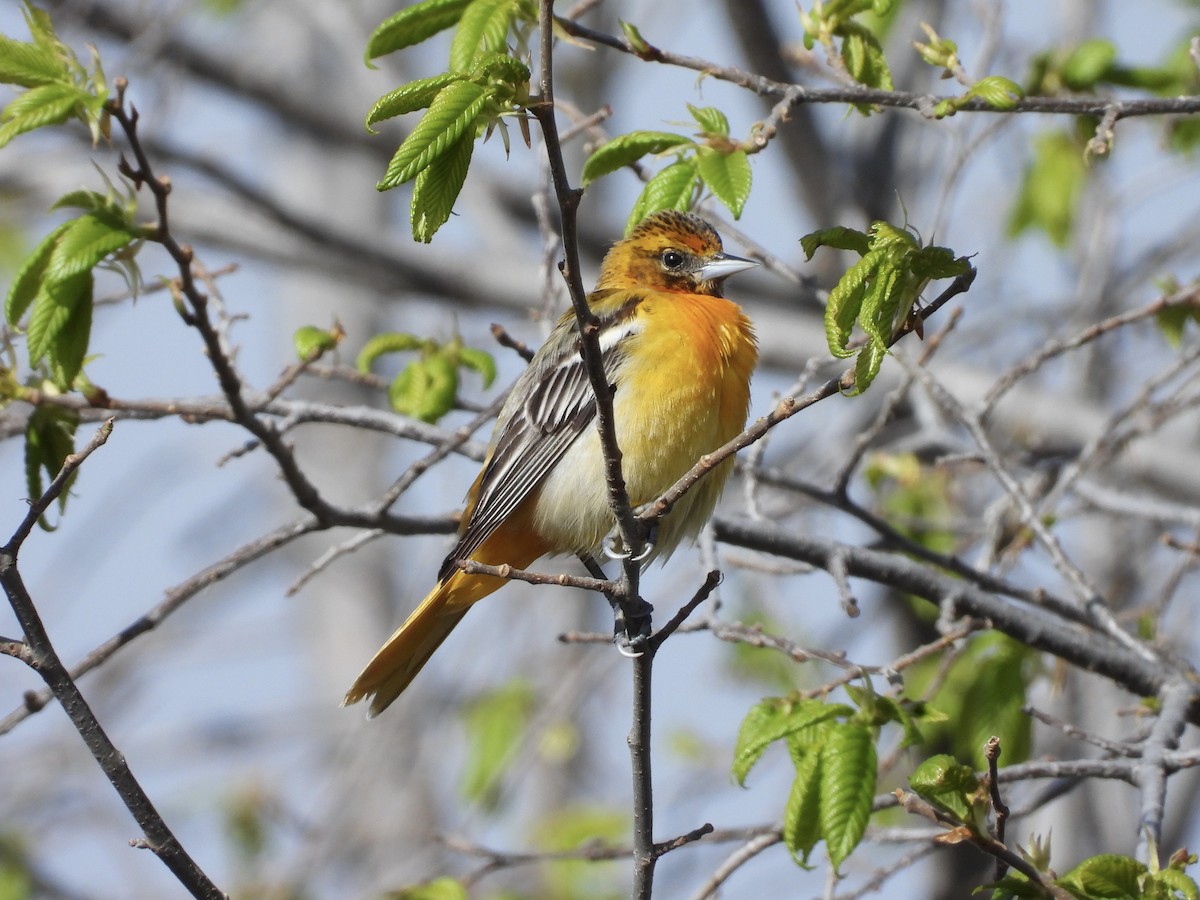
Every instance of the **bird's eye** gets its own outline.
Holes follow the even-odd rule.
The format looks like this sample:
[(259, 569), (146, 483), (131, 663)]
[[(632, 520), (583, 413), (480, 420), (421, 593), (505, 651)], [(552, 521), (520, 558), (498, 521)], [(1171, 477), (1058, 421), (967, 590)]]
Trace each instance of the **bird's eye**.
[(662, 262), (667, 269), (675, 270), (680, 268), (684, 262), (684, 255), (680, 252), (676, 250), (666, 250), (662, 256)]

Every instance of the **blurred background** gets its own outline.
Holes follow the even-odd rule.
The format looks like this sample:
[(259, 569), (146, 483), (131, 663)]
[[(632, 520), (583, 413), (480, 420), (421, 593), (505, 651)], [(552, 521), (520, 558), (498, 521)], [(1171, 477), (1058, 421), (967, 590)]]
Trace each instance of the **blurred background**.
[[(289, 590), (351, 532), (313, 534), (231, 572), (205, 570), (300, 516), (272, 464), (235, 426), (167, 418), (119, 421), (110, 442), (86, 463), (56, 533), (36, 533), (23, 550), (21, 570), (63, 659), (71, 664), (199, 577), (205, 587), (80, 683), (98, 716), (184, 845), (223, 888), (243, 897), (367, 897), (438, 875), (474, 873), (487, 861), (467, 849), (556, 850), (584, 837), (627, 840), (629, 665), (610, 645), (560, 644), (559, 633), (609, 630), (612, 614), (599, 596), (513, 584), (474, 611), (401, 701), (373, 723), (337, 704), (356, 672), (433, 583), (448, 537), (379, 538), (328, 563), (294, 593)], [(462, 340), (495, 353), (500, 374), (490, 391), (465, 375), (463, 396), (487, 403), (520, 373), (522, 359), (493, 342), (491, 323), (535, 347), (566, 303), (530, 201), (544, 182), (540, 148), (481, 146), (454, 216), (428, 247), (409, 236), (407, 187), (380, 195), (374, 187), (412, 117), (366, 132), (363, 116), (394, 85), (443, 71), (447, 35), (364, 67), (365, 39), (398, 5), (370, 0), (40, 0), (71, 46), (96, 45), (109, 78), (125, 76), (151, 159), (172, 181), (173, 228), (212, 273), (246, 383), (264, 389), (295, 357), (290, 337), (300, 325), (344, 326), (343, 362), (381, 330)], [(1191, 155), (1172, 151), (1163, 120), (1121, 121), (1112, 157), (1091, 163), (1060, 235), (1012, 225), (1025, 174), (1044, 144), (1078, 132), (1067, 116), (962, 114), (936, 123), (908, 110), (863, 117), (841, 105), (797, 107), (767, 150), (752, 157), (754, 186), (740, 222), (717, 204), (707, 208), (733, 253), (766, 255), (773, 263), (728, 285), (758, 326), (763, 355), (751, 415), (766, 414), (776, 396), (832, 375), (820, 317), (823, 297), (847, 261), (828, 251), (805, 263), (798, 238), (816, 229), (889, 219), (972, 258), (980, 274), (931, 369), (967, 405), (1045, 341), (1153, 301), (1161, 278), (1196, 278), (1200, 174)], [(0, 778), (0, 869), (37, 898), (160, 898), (182, 891), (152, 854), (125, 846), (139, 831), (56, 704), (23, 717), (22, 694), (43, 686), (20, 662), (0, 659)], [(659, 840), (711, 822), (719, 829), (777, 825), (793, 773), (783, 752), (769, 754), (742, 790), (728, 774), (738, 723), (759, 697), (830, 680), (836, 669), (780, 664), (704, 633), (674, 637), (658, 657), (654, 722)], [(956, 92), (910, 50), (924, 20), (955, 41), (967, 72), (1028, 82), (1039, 54), (1107, 37), (1128, 66), (1159, 66), (1197, 33), (1200, 9), (1188, 2), (905, 0), (885, 44), (899, 90)], [(845, 616), (833, 580), (776, 558), (707, 543), (648, 573), (642, 588), (664, 622), (716, 562), (727, 575), (719, 594), (731, 618), (766, 622), (802, 645), (844, 651), (855, 663), (886, 664), (930, 630), (896, 594), (862, 584), (858, 619)], [(1010, 392), (989, 421), (1024, 478), (1034, 480), (1095, 439), (1178, 355), (1151, 321), (1053, 362)], [(772, 0), (679, 4), (616, 0), (592, 5), (583, 21), (613, 34), (628, 20), (653, 44), (785, 81), (829, 86), (822, 53), (805, 51), (796, 5)], [(564, 127), (609, 105), (603, 131), (692, 130), (686, 104), (720, 107), (742, 137), (772, 104), (725, 82), (602, 49), (561, 42), (555, 56)], [(117, 400), (211, 397), (219, 391), (196, 334), (182, 323), (164, 290), (98, 309), (88, 376)], [(118, 152), (69, 127), (22, 136), (0, 152), (0, 285), (62, 215), (47, 209), (61, 193), (115, 176)], [(1177, 589), (1158, 520), (1100, 515), (1074, 494), (1055, 509), (1072, 558), (1130, 610)], [(310, 425), (292, 431), (301, 463), (333, 501), (353, 505), (377, 496), (429, 447), (356, 427)], [(871, 394), (819, 403), (774, 432), (757, 462), (826, 487), (902, 372), (890, 360)], [(1181, 391), (1182, 410), (1134, 436), (1106, 465), (1104, 485), (1198, 507), (1194, 391)], [(1137, 799), (1130, 787), (1103, 783), (1009, 826), (1016, 841), (1053, 828), (1055, 859), (1133, 850)], [(476, 896), (624, 897), (628, 865), (621, 863), (511, 866), (477, 882)], [(1116, 714), (1137, 701), (1098, 679), (1067, 678), (1045, 659), (1030, 698), (1101, 734), (1136, 727)], [(861, 543), (875, 535), (840, 511), (794, 493), (750, 492), (739, 479), (727, 491), (725, 512), (764, 515), (806, 532)], [(913, 391), (875, 446), (924, 461), (971, 446), (923, 395)], [(580, 210), (586, 285), (642, 187), (626, 169), (589, 187)], [(776, 845), (735, 873), (721, 897), (821, 896), (827, 873), (805, 873)], [(946, 472), (941, 526), (969, 559), (984, 553), (983, 514), (996, 490)], [(455, 456), (426, 474), (396, 507), (402, 514), (451, 515), (478, 464)], [(657, 874), (661, 897), (691, 897), (737, 845), (704, 842), (664, 858)], [(931, 859), (890, 881), (884, 896), (965, 897), (979, 874)], [(1, 418), (0, 505), (14, 529), (26, 510), (19, 408)], [(304, 378), (294, 393), (322, 403), (387, 408), (383, 391), (337, 379)], [(860, 849), (835, 892), (857, 890), (871, 872), (917, 845), (882, 841)], [(1163, 602), (1156, 613), (1175, 653), (1196, 658), (1192, 605)], [(1189, 782), (1174, 782), (1169, 848), (1200, 839)], [(1043, 556), (1019, 553), (996, 565), (1020, 583), (1063, 588)], [(850, 490), (862, 503), (883, 505), (895, 482), (855, 476)], [(17, 3), (0, 7), (0, 33), (28, 39)], [(598, 135), (586, 131), (566, 148), (574, 177)], [(171, 262), (153, 247), (140, 260), (151, 288)], [(1034, 752), (1055, 753), (1062, 736), (1037, 730)], [(118, 299), (125, 288), (114, 276), (96, 294)], [(20, 635), (6, 608), (0, 635)]]

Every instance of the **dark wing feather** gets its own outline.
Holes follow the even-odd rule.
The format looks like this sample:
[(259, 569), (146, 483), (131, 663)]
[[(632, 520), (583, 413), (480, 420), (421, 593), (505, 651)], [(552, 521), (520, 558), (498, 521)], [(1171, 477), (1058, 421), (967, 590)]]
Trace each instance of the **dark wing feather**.
[[(443, 578), (453, 571), (455, 561), (469, 558), (535, 488), (591, 423), (595, 415), (595, 399), (581, 358), (573, 345), (556, 365), (537, 376), (538, 364), (536, 358), (528, 374), (533, 377), (525, 403), (509, 418), (496, 438), (494, 450), (482, 474), (471, 515), (457, 545), (444, 563), (439, 577)], [(628, 323), (634, 303), (629, 303), (615, 314), (602, 334), (602, 361), (606, 372), (612, 373), (624, 351), (622, 345), (633, 327), (622, 327), (622, 323)], [(514, 387), (514, 391), (526, 389), (522, 378)]]

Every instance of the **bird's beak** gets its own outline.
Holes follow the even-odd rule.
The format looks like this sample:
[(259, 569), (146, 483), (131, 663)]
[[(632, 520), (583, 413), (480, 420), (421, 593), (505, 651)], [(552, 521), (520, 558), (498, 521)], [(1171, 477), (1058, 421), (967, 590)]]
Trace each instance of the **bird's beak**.
[(699, 273), (701, 281), (721, 281), (732, 275), (758, 265), (754, 261), (727, 254), (720, 254), (708, 259), (700, 269)]

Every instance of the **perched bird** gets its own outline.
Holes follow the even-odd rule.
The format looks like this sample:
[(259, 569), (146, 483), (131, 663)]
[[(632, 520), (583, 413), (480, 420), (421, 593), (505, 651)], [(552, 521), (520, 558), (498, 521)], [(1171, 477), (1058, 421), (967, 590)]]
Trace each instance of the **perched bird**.
[[(629, 498), (634, 508), (657, 499), (701, 458), (741, 433), (747, 419), (750, 377), (758, 356), (752, 325), (738, 305), (722, 297), (723, 279), (756, 264), (724, 253), (718, 233), (697, 215), (665, 210), (647, 218), (606, 254), (595, 291), (587, 299), (600, 324), (599, 341), (607, 379), (614, 387), (614, 424)], [(543, 555), (594, 552), (614, 528), (595, 417), (595, 398), (579, 353), (577, 317), (568, 311), (514, 385), (498, 417), (483, 469), (470, 489), (457, 545), (442, 564), (435, 588), (370, 661), (345, 696), (343, 706), (371, 698), (368, 717), (376, 716), (397, 698), (473, 604), (504, 585), (503, 578), (466, 573), (456, 564), (463, 560), (525, 568)], [(695, 538), (711, 514), (734, 462), (730, 457), (711, 470), (658, 523), (652, 554), (666, 558), (685, 537)]]

